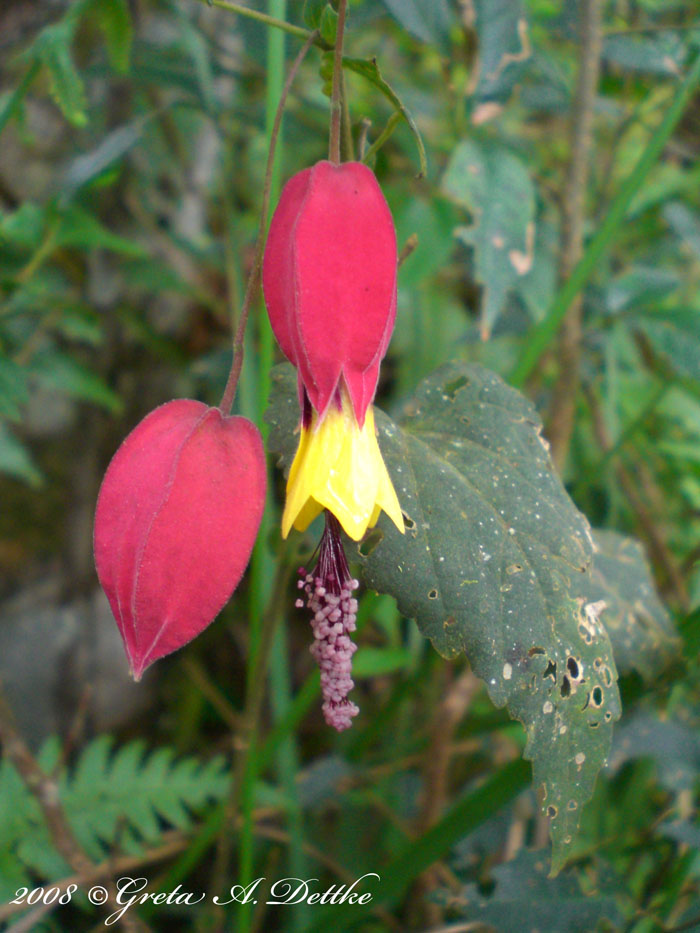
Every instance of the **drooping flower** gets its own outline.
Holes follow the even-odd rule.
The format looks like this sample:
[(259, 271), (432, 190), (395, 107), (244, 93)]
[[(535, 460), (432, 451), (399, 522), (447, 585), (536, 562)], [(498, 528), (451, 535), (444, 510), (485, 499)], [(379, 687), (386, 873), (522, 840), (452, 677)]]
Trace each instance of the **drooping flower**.
[(259, 431), (249, 420), (224, 416), (221, 410), (193, 400), (173, 400), (149, 413), (124, 440), (108, 467), (100, 489), (95, 516), (94, 547), (97, 572), (123, 638), (132, 673), (137, 680), (151, 663), (185, 645), (210, 624), (229, 599), (247, 566), (263, 512), (266, 482), (265, 458)]
[(351, 661), (355, 646), (351, 640), (357, 605), (352, 593), (359, 583), (351, 578), (340, 535), (341, 527), (351, 539), (360, 540), (384, 510), (401, 532), (405, 531), (401, 509), (378, 445), (372, 403), (376, 391), (380, 364), (387, 350), (396, 315), (397, 245), (391, 212), (372, 172), (361, 163), (335, 164), (323, 161), (293, 176), (284, 188), (270, 227), (263, 265), (263, 288), (272, 328), (286, 357), (297, 367), (301, 422), (299, 445), (288, 476), (282, 533), (285, 538), (292, 527), (302, 531), (325, 509), (326, 523), (314, 571), (302, 570), (299, 585), (307, 597), (296, 602), (312, 611), (313, 653), (320, 666), (325, 720), (339, 731), (349, 727), (359, 708), (346, 697), (352, 688)]
[(350, 537), (358, 541), (384, 510), (402, 533), (404, 529), (400, 506), (378, 447), (371, 404), (376, 391), (380, 363), (385, 354), (395, 321), (397, 261), (396, 236), (390, 210), (373, 173), (360, 162), (338, 164), (322, 161), (292, 177), (284, 189), (270, 226), (263, 267), (263, 287), (272, 328), (285, 355), (297, 368), (302, 419), (299, 447), (289, 474), (282, 530), (285, 538), (292, 526), (303, 531), (324, 508), (332, 512)]

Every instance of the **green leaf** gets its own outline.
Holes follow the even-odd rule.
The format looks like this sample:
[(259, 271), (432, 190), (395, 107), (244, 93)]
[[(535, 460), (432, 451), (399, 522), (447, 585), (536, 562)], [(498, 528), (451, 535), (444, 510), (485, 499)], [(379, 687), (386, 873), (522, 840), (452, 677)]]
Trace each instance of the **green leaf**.
[(624, 719), (618, 728), (610, 755), (609, 770), (614, 775), (626, 762), (642, 758), (651, 758), (656, 764), (659, 782), (670, 791), (678, 794), (683, 792), (692, 793), (697, 786), (700, 769), (700, 739), (697, 726), (697, 717), (692, 710), (684, 710), (681, 718), (660, 718), (657, 714), (644, 711), (639, 711)]
[(34, 355), (27, 367), (27, 372), (34, 377), (43, 385), (51, 389), (55, 389), (77, 399), (84, 400), (100, 405), (114, 413), (122, 410), (122, 399), (104, 383), (102, 379), (65, 354), (52, 350), (44, 350)]
[(6, 474), (22, 481), (33, 487), (40, 487), (43, 482), (43, 477), (26, 448), (9, 430), (4, 423), (0, 420), (0, 472)]
[(73, 39), (74, 25), (68, 18), (56, 24), (45, 28), (34, 42), (32, 50), (36, 58), (43, 63), (48, 72), (49, 76), (51, 94), (66, 118), (76, 126), (83, 126), (87, 123), (85, 90), (83, 82), (73, 62), (71, 47)]
[(179, 7), (177, 19), (184, 48), (191, 60), (198, 83), (201, 97), (207, 111), (211, 113), (216, 110), (216, 100), (211, 62), (211, 54), (207, 43), (203, 35), (192, 23)]
[(383, 0), (384, 4), (400, 24), (409, 32), (420, 40), (434, 45), (444, 52), (449, 51), (449, 33), (453, 20), (452, 12), (446, 0)]
[[(480, 366), (455, 363), (443, 367), (423, 382), (395, 421), (377, 411), (377, 424), (381, 448), (405, 515), (407, 531), (401, 536), (383, 516), (358, 549), (366, 586), (396, 597), (401, 613), (415, 620), (440, 653), (450, 658), (464, 651), (497, 707), (507, 705), (512, 717), (524, 723), (527, 736), (526, 757), (533, 761), (534, 785), (542, 791), (551, 822), (554, 871), (563, 865), (578, 825), (582, 805), (590, 798), (595, 778), (609, 751), (613, 720), (620, 715), (615, 666), (609, 639), (584, 594), (592, 549), (589, 525), (570, 500), (552, 466), (535, 409), (529, 401)], [(289, 466), (296, 447), (297, 402), (294, 371), (286, 365), (274, 371), (272, 400), (267, 418), (271, 426), (269, 445)]]
[(0, 415), (13, 420), (18, 420), (21, 412), (21, 406), (28, 400), (28, 391), (26, 381), (26, 374), (23, 368), (16, 363), (9, 357), (0, 352)]
[(675, 291), (683, 282), (681, 275), (676, 271), (649, 266), (636, 266), (611, 280), (604, 292), (604, 302), (609, 312), (616, 314), (634, 308), (638, 308), (661, 302)]
[(636, 540), (608, 530), (598, 530), (593, 533), (596, 546), (590, 577), (585, 588), (585, 597), (593, 603), (603, 600), (606, 607), (601, 611), (600, 618), (610, 638), (617, 667), (623, 674), (635, 669), (649, 682), (680, 656), (680, 640), (667, 610), (660, 601), (655, 588), (650, 568), (640, 544)]
[(311, 29), (315, 29), (319, 28), (322, 15), (328, 4), (328, 0), (305, 0), (303, 11), (303, 18), (305, 25)]
[(106, 3), (101, 0), (97, 0), (92, 5), (97, 22), (104, 35), (110, 61), (114, 69), (125, 75), (129, 70), (131, 50), (133, 38), (133, 26), (129, 9), (128, 0), (110, 0)]
[(472, 79), (474, 109), (472, 115), (473, 122), (479, 124), (494, 116), (511, 94), (516, 83), (520, 79), (530, 52), (527, 17), (521, 0), (473, 0), (473, 6), (478, 44), (477, 74)]
[(38, 249), (41, 243), (46, 225), (46, 214), (44, 208), (30, 201), (25, 201), (16, 210), (0, 216), (0, 245), (3, 241), (27, 249)]
[(331, 46), (335, 46), (337, 31), (338, 15), (334, 9), (327, 3), (321, 14), (318, 28), (322, 39)]
[(535, 229), (535, 206), (534, 189), (526, 167), (514, 154), (502, 147), (470, 140), (458, 144), (451, 156), (442, 184), (447, 194), (472, 213), (473, 222), (470, 228), (458, 228), (457, 235), (467, 244), (474, 248), (477, 281), (483, 285), (481, 312), (481, 329), (483, 338), (488, 336), (495, 322), (503, 310), (507, 295), (521, 277), (531, 269)]
[(84, 248), (103, 248), (133, 258), (145, 258), (146, 252), (140, 244), (113, 233), (103, 226), (96, 217), (78, 206), (73, 204), (60, 211), (60, 224), (56, 233), (56, 245)]
[(555, 879), (547, 878), (546, 860), (541, 853), (522, 849), (513, 860), (495, 867), (492, 873), (496, 885), (486, 896), (476, 884), (468, 884), (457, 897), (451, 895), (448, 902), (463, 918), (499, 931), (511, 931), (516, 916), (518, 930), (566, 931), (566, 933), (588, 933), (598, 928), (598, 923), (604, 918), (618, 922), (622, 921), (613, 896), (584, 894), (576, 875), (561, 875)]
[(406, 648), (376, 648), (363, 646), (359, 648), (353, 659), (353, 678), (358, 679), (368, 678), (396, 672), (411, 667), (414, 662), (414, 655)]
[(615, 35), (606, 37), (603, 44), (602, 57), (604, 61), (617, 65), (624, 70), (678, 77), (687, 58), (687, 46), (676, 33), (669, 31), (661, 31), (656, 34), (644, 35)]
[[(396, 110), (402, 115), (415, 139), (419, 155), (421, 176), (427, 175), (427, 159), (422, 138), (413, 118), (396, 93), (384, 79), (375, 60), (352, 59), (343, 57), (343, 67), (363, 77), (379, 90), (392, 104)], [(332, 53), (325, 53), (323, 58), (322, 75), (332, 74)]]
[(700, 312), (695, 308), (681, 309), (645, 315), (634, 319), (633, 326), (644, 334), (653, 348), (679, 376), (700, 382)]
[(687, 248), (693, 253), (696, 258), (700, 258), (700, 215), (681, 201), (672, 201), (664, 205), (662, 213), (664, 218), (674, 232), (682, 241)]
[(40, 62), (34, 61), (31, 65), (18, 85), (12, 90), (0, 95), (0, 133), (15, 114), (21, 111), (23, 101), (40, 70)]

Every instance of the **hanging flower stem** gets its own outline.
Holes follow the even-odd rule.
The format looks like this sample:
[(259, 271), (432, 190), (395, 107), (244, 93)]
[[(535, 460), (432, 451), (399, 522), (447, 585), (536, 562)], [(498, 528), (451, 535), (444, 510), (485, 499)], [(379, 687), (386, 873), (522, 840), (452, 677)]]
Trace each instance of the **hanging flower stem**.
[(318, 31), (314, 31), (309, 36), (292, 64), (279, 101), (272, 130), (267, 159), (259, 226), (252, 268), (249, 277), (238, 323), (234, 337), (232, 365), (219, 407), (225, 415), (230, 412), (235, 396), (243, 362), (244, 337), (251, 305), (259, 287), (267, 226), (272, 177), (277, 140), (288, 95), (300, 66), (307, 53), (318, 37)]
[(342, 96), (343, 89), (342, 70), (343, 44), (347, 4), (347, 0), (339, 0), (338, 9), (338, 19), (334, 55), (331, 109), (330, 136), (329, 143), (329, 160), (335, 164), (340, 164), (341, 159), (340, 150), (342, 113), (343, 109)]

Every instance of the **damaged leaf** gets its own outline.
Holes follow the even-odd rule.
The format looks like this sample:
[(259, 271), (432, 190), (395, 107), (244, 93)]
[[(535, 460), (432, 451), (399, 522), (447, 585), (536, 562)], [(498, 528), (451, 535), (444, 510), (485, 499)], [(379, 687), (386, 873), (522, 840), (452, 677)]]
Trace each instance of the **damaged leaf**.
[(483, 287), (481, 306), (481, 329), (483, 338), (487, 338), (504, 308), (508, 293), (532, 266), (535, 232), (535, 204), (534, 189), (526, 167), (518, 157), (503, 147), (469, 140), (459, 144), (452, 153), (442, 184), (446, 193), (472, 215), (471, 226), (457, 228), (456, 235), (474, 250), (475, 278)]
[[(395, 421), (378, 411), (376, 415), (380, 445), (404, 514), (406, 532), (403, 536), (388, 522), (378, 521), (380, 537), (369, 551), (360, 543), (358, 553), (366, 586), (395, 596), (402, 614), (417, 620), (420, 629), (446, 658), (464, 652), (497, 706), (507, 706), (512, 717), (522, 721), (527, 735), (526, 757), (533, 761), (534, 781), (550, 819), (554, 847), (553, 871), (558, 871), (566, 859), (579, 822), (582, 805), (590, 798), (596, 776), (608, 754), (613, 722), (620, 712), (616, 670), (608, 637), (587, 597), (588, 571), (593, 547), (588, 524), (570, 500), (553, 468), (534, 406), (524, 397), (480, 366), (455, 363), (442, 367), (421, 383)], [(285, 365), (273, 372), (273, 394), (267, 417), (271, 427), (269, 444), (288, 467), (295, 449), (298, 414), (293, 371)]]

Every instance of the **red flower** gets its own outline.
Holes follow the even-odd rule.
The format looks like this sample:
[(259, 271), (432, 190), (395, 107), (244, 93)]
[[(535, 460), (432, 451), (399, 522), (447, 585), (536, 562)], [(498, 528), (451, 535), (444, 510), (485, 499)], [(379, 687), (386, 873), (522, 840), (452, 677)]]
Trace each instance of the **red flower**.
[(225, 417), (220, 410), (192, 400), (176, 400), (161, 406), (144, 418), (123, 442), (109, 465), (100, 490), (95, 517), (94, 546), (97, 571), (121, 633), (134, 677), (138, 680), (148, 665), (188, 643), (210, 624), (229, 599), (247, 566), (263, 512), (266, 482), (265, 460), (258, 428), (242, 417)]
[(376, 441), (371, 403), (375, 395), (380, 364), (387, 348), (396, 315), (397, 246), (391, 213), (373, 173), (361, 163), (334, 164), (325, 160), (295, 175), (285, 186), (271, 224), (263, 264), (263, 287), (272, 328), (285, 355), (297, 367), (303, 419), (299, 449), (290, 472), (282, 528), (285, 537), (292, 525), (302, 530), (326, 507), (337, 517), (347, 534), (358, 541), (384, 509), (403, 532), (401, 511)]

